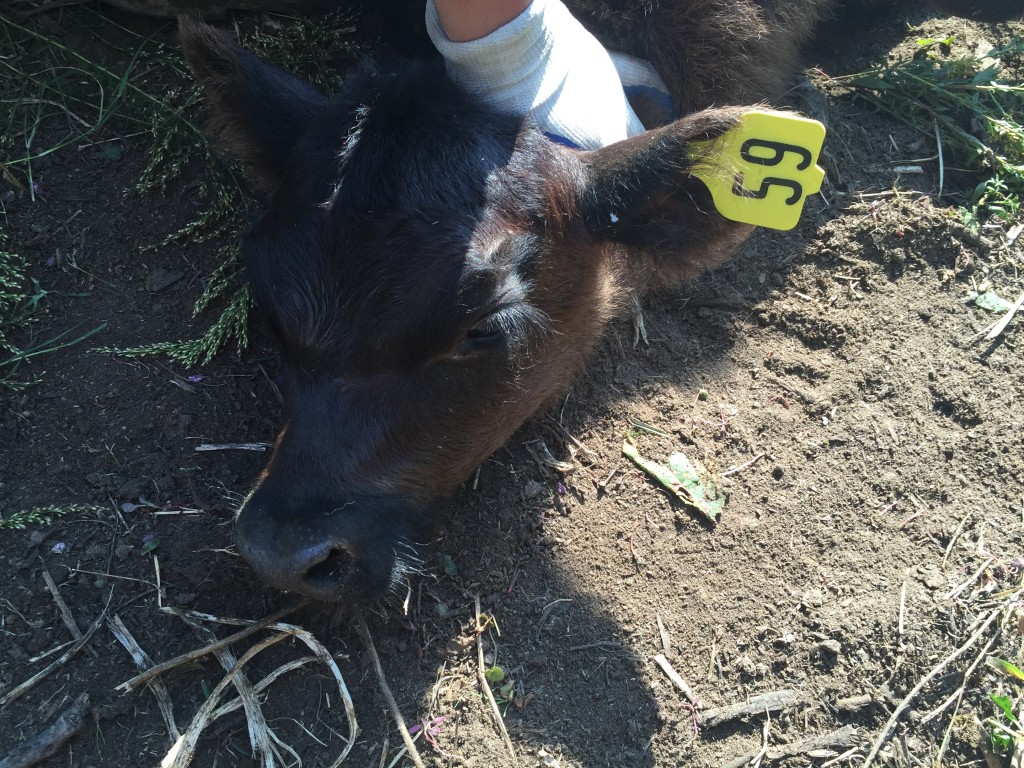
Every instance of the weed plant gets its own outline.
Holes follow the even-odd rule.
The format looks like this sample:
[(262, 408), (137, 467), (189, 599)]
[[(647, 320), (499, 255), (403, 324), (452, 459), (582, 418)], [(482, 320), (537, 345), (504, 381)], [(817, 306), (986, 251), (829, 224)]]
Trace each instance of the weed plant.
[[(20, 350), (14, 345), (13, 332), (20, 324), (25, 305), (29, 298), (28, 287), (29, 281), (25, 274), (27, 266), (23, 258), (8, 248), (6, 235), (0, 232), (0, 359), (5, 361), (14, 359)], [(17, 381), (14, 377), (16, 362), (0, 363), (0, 386), (7, 388), (16, 387)]]
[(6, 517), (0, 517), (0, 531), (7, 530), (22, 530), (30, 525), (43, 526), (48, 526), (56, 519), (71, 514), (104, 512), (109, 511), (105, 507), (88, 504), (66, 504), (44, 506), (15, 512)]
[(850, 86), (859, 98), (933, 139), (937, 136), (945, 159), (960, 158), (981, 175), (977, 185), (963, 197), (960, 209), (965, 224), (974, 231), (988, 218), (1011, 221), (1018, 215), (1024, 186), (1024, 85), (1001, 77), (1003, 60), (1020, 62), (1024, 41), (1017, 40), (990, 52), (983, 61), (973, 56), (953, 57), (945, 55), (954, 39), (941, 40), (924, 39), (917, 41), (922, 50), (915, 58), (883, 64), (863, 72), (831, 79), (830, 83)]

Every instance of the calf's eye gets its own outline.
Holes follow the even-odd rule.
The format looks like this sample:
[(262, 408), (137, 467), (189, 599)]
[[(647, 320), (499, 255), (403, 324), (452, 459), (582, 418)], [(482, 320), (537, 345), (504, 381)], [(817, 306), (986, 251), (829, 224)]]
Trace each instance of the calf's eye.
[(466, 336), (466, 340), (474, 340), (483, 341), (500, 337), (502, 333), (500, 326), (494, 321), (489, 320), (485, 323), (479, 323), (467, 331)]
[(457, 357), (462, 357), (491, 350), (503, 349), (514, 350), (527, 345), (534, 336), (548, 332), (550, 328), (547, 315), (524, 302), (516, 302), (503, 305), (482, 317), (467, 331), (456, 353)]
[(459, 358), (497, 347), (504, 341), (504, 334), (499, 312), (494, 312), (483, 318), (468, 330), (456, 353)]

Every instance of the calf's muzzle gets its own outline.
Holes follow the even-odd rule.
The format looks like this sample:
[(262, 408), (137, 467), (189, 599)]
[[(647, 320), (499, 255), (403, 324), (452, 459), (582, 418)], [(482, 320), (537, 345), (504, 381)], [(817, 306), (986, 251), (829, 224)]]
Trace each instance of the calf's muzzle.
[(401, 581), (402, 575), (415, 568), (419, 561), (416, 545), (408, 539), (409, 527), (404, 521), (414, 518), (416, 511), (408, 502), (390, 498), (367, 498), (342, 501), (312, 498), (298, 499), (292, 494), (279, 494), (274, 488), (260, 485), (243, 505), (236, 524), (236, 543), (240, 554), (265, 582), (272, 586), (322, 600), (354, 603), (371, 599), (387, 592)]

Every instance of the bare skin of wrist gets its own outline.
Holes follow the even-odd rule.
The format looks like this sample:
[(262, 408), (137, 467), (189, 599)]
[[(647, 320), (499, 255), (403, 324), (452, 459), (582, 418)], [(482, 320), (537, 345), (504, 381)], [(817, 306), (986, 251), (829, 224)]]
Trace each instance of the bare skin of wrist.
[(454, 42), (464, 42), (478, 39), (485, 36), (519, 16), (530, 4), (533, 0), (434, 0), (438, 16), (448, 38)]

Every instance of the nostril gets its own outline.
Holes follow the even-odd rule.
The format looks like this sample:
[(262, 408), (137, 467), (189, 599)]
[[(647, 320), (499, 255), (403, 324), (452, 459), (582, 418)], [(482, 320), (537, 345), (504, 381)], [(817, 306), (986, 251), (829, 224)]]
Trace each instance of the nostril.
[(346, 576), (351, 567), (353, 560), (352, 556), (347, 550), (333, 546), (324, 559), (310, 567), (303, 576), (303, 581), (311, 586), (322, 588), (329, 588), (338, 585)]

